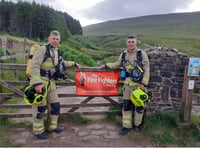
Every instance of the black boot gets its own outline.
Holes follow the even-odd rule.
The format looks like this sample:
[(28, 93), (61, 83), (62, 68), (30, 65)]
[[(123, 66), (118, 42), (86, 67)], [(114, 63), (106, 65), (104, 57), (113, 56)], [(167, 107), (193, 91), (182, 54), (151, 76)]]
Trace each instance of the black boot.
[(139, 132), (141, 131), (141, 126), (134, 126), (134, 131)]
[(64, 127), (58, 127), (51, 132), (60, 133), (64, 130)]
[(48, 138), (48, 137), (47, 133), (43, 132), (43, 133), (36, 135), (37, 138), (41, 140), (49, 139)]
[(122, 127), (119, 132), (119, 135), (125, 135), (132, 130), (132, 128), (128, 128)]

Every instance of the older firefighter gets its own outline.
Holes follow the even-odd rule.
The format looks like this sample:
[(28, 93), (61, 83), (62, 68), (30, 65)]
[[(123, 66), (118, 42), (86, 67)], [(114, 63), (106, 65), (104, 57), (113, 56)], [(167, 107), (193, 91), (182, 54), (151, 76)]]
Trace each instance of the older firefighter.
[[(144, 72), (143, 77), (141, 81), (141, 83), (135, 82), (133, 80), (131, 73), (134, 69), (135, 61), (137, 61), (137, 54), (140, 49), (137, 48), (137, 41), (135, 36), (129, 36), (126, 41), (127, 49), (123, 52), (121, 54), (117, 62), (113, 63), (108, 63), (100, 66), (100, 68), (119, 69), (120, 67), (124, 67), (125, 73), (123, 91), (123, 102), (122, 119), (122, 123), (123, 127), (120, 129), (119, 133), (120, 135), (124, 135), (128, 133), (133, 127), (135, 131), (139, 132), (140, 130), (144, 112), (144, 107), (138, 106), (133, 105), (131, 101), (130, 96), (132, 91), (139, 87), (143, 89), (147, 89), (144, 86), (148, 85), (149, 79), (149, 60), (147, 55), (142, 49), (141, 51), (143, 67)], [(132, 125), (132, 110), (134, 106), (134, 125)], [(122, 70), (121, 73), (122, 75)]]
[[(33, 121), (33, 132), (39, 140), (40, 139), (45, 139), (49, 138), (47, 132), (53, 132), (58, 133), (62, 132), (64, 128), (62, 127), (58, 127), (58, 118), (60, 111), (60, 104), (58, 98), (57, 89), (56, 91), (55, 76), (56, 68), (55, 68), (58, 63), (58, 50), (57, 46), (59, 45), (60, 41), (60, 36), (61, 36), (59, 32), (54, 30), (50, 34), (48, 38), (48, 45), (44, 46), (40, 46), (38, 50), (35, 52), (30, 65), (30, 85), (35, 87), (35, 92), (40, 93), (46, 88), (48, 92), (45, 101), (38, 105), (32, 105)], [(70, 61), (64, 61), (65, 68), (66, 67), (76, 67), (80, 68), (80, 65), (74, 62)], [(47, 108), (47, 126), (45, 129), (43, 118), (45, 112)], [(45, 55), (47, 51), (47, 47), (48, 48), (50, 55), (44, 62), (44, 59)], [(60, 77), (56, 77), (56, 79), (58, 78)]]

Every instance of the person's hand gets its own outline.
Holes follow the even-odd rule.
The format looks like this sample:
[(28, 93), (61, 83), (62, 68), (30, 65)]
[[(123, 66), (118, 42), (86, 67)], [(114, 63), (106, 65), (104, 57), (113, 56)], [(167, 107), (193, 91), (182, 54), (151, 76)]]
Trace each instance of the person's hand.
[(35, 86), (35, 91), (38, 93), (42, 93), (42, 89), (44, 88), (44, 85), (43, 84)]
[(140, 89), (144, 90), (144, 85), (140, 84), (139, 83), (138, 88), (142, 88)]
[(74, 66), (78, 68), (79, 70), (81, 67), (81, 65), (77, 63), (76, 62)]
[(99, 66), (100, 69), (104, 69), (105, 67), (105, 65), (103, 65)]
[(98, 68), (102, 69), (107, 68), (107, 65), (105, 64), (102, 65)]

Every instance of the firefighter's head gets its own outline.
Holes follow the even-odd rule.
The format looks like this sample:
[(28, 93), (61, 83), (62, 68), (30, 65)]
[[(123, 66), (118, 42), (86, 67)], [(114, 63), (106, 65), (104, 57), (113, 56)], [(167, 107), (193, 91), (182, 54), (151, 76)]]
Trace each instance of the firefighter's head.
[(51, 32), (48, 38), (49, 45), (50, 44), (53, 48), (57, 48), (58, 44), (59, 46), (61, 36), (59, 32), (55, 30), (51, 31)]
[(132, 52), (136, 49), (137, 41), (136, 37), (132, 35), (130, 37), (129, 35), (126, 41), (126, 44), (129, 51)]

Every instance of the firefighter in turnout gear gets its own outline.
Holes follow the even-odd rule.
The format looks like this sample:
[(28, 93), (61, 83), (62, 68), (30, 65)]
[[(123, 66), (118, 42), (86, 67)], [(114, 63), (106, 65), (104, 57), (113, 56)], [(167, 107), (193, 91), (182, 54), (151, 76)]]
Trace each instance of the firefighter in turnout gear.
[[(120, 129), (119, 133), (120, 135), (124, 135), (126, 134), (133, 129), (138, 132), (140, 131), (144, 113), (145, 107), (141, 106), (137, 106), (132, 103), (130, 98), (132, 91), (138, 88), (139, 87), (142, 89), (147, 91), (145, 86), (147, 86), (149, 81), (149, 60), (147, 55), (145, 51), (142, 50), (137, 48), (137, 40), (135, 36), (129, 36), (126, 41), (127, 49), (121, 53), (121, 54), (117, 62), (113, 63), (108, 63), (100, 66), (101, 70), (102, 68), (115, 69), (122, 69), (121, 71), (121, 75), (123, 74), (121, 81), (122, 79), (124, 84), (123, 89), (123, 100), (122, 119), (122, 123), (123, 127)], [(139, 77), (135, 76), (135, 71), (134, 71), (137, 66), (137, 64), (141, 67), (137, 68), (142, 72), (139, 74), (136, 73)], [(141, 64), (138, 64), (138, 60), (137, 56), (138, 56), (140, 52), (142, 59)], [(133, 115), (133, 108), (134, 110), (134, 119), (132, 119)]]
[[(60, 36), (61, 36), (59, 32), (54, 30), (50, 34), (48, 38), (48, 45), (44, 46), (40, 46), (38, 50), (35, 52), (30, 65), (30, 85), (34, 87), (35, 88), (35, 92), (40, 93), (42, 93), (42, 91), (45, 87), (47, 90), (47, 96), (45, 100), (40, 104), (38, 105), (32, 104), (33, 124), (33, 130), (34, 136), (35, 134), (38, 139), (47, 139), (48, 137), (47, 131), (48, 133), (52, 132), (59, 133), (63, 131), (63, 127), (59, 127), (58, 124), (58, 119), (60, 112), (60, 105), (56, 88), (55, 80), (57, 80), (57, 79), (60, 74), (56, 75), (57, 68), (56, 68), (59, 63), (58, 49), (57, 46), (59, 45), (60, 41)], [(69, 67), (75, 67), (80, 68), (80, 65), (72, 61), (63, 61), (62, 66)], [(43, 116), (46, 110), (47, 110), (47, 127), (44, 126)], [(46, 52), (49, 52), (49, 55), (45, 61), (44, 60), (44, 59)]]

